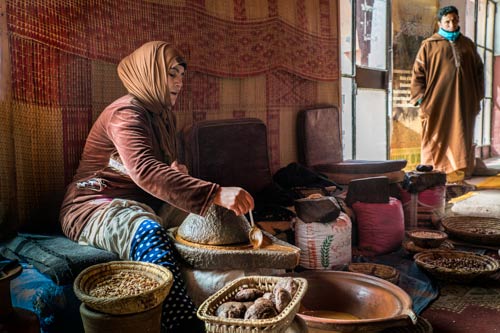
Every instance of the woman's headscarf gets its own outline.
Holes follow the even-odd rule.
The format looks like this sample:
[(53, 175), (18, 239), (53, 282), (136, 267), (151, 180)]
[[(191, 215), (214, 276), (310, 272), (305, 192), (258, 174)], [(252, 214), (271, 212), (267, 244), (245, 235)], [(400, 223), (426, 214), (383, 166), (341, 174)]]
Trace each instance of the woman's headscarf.
[(118, 74), (128, 92), (134, 96), (152, 115), (152, 123), (155, 134), (160, 142), (160, 146), (164, 155), (165, 162), (171, 162), (176, 159), (177, 154), (176, 147), (176, 121), (171, 109), (172, 109), (170, 94), (167, 83), (169, 75), (169, 69), (179, 64), (186, 67), (186, 63), (181, 53), (171, 45), (165, 42), (159, 41), (152, 41), (143, 45), (121, 61), (118, 66)]

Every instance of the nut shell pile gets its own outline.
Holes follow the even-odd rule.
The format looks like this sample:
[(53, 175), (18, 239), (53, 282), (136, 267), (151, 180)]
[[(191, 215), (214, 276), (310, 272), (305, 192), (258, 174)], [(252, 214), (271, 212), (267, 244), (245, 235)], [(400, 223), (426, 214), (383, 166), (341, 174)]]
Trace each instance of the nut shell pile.
[(284, 310), (291, 301), (293, 296), (296, 292), (298, 287), (295, 281), (289, 276), (278, 281), (271, 292), (266, 292), (257, 288), (247, 287), (240, 289), (236, 294), (233, 300), (224, 303), (219, 306), (216, 311), (216, 316), (223, 318), (258, 319), (265, 319), (274, 317)]

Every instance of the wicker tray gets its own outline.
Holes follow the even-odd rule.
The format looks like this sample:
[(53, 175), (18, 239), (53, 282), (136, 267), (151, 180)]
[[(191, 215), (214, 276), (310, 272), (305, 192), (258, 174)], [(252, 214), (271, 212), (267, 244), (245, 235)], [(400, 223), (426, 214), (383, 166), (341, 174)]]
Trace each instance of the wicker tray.
[(443, 218), (441, 222), (443, 226), (450, 235), (465, 241), (476, 244), (500, 246), (500, 219), (496, 218), (486, 217), (460, 216), (451, 216)]
[(205, 322), (206, 332), (214, 333), (218, 332), (231, 333), (246, 333), (269, 332), (283, 332), (292, 322), (299, 308), (302, 299), (307, 289), (307, 280), (303, 278), (293, 278), (298, 285), (297, 290), (291, 301), (285, 309), (275, 317), (266, 319), (244, 319), (222, 318), (215, 316), (216, 309), (222, 304), (233, 299), (237, 292), (243, 287), (254, 287), (268, 292), (272, 291), (275, 285), (283, 277), (263, 276), (249, 276), (236, 279), (229, 283), (224, 287), (204, 301), (198, 309), (197, 316)]
[(394, 284), (397, 284), (399, 280), (399, 271), (392, 267), (386, 265), (370, 263), (352, 263), (348, 265), (348, 271), (357, 273), (361, 273), (381, 278), (390, 282)]
[[(451, 282), (466, 283), (481, 279), (491, 275), (497, 271), (500, 267), (499, 262), (495, 259), (486, 255), (483, 255), (469, 252), (459, 251), (449, 251), (432, 250), (419, 253), (414, 256), (415, 262), (418, 266), (438, 279)], [(462, 265), (468, 268), (447, 268), (441, 260), (456, 260), (467, 261), (467, 264)], [(471, 268), (473, 264), (484, 266), (476, 269)]]
[[(145, 311), (155, 307), (163, 301), (169, 292), (173, 282), (173, 275), (168, 269), (162, 266), (150, 263), (133, 261), (114, 261), (105, 263), (94, 265), (82, 271), (75, 280), (73, 286), (74, 291), (77, 297), (90, 308), (102, 312), (110, 314), (126, 314), (137, 313)], [(144, 276), (160, 283), (157, 287), (150, 289), (136, 295), (111, 297), (96, 297), (90, 295), (90, 291), (95, 288), (98, 284), (111, 278), (121, 272), (130, 272), (135, 274), (139, 273)]]

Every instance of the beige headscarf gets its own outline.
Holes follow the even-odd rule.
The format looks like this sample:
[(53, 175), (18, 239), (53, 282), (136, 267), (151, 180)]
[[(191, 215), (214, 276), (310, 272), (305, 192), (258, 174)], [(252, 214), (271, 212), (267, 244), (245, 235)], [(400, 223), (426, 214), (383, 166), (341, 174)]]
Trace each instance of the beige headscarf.
[(165, 162), (171, 162), (175, 160), (177, 156), (176, 145), (176, 121), (172, 109), (170, 94), (167, 83), (169, 69), (179, 64), (186, 67), (186, 63), (181, 53), (171, 45), (165, 42), (159, 41), (152, 41), (143, 45), (121, 61), (118, 66), (118, 74), (126, 89), (131, 94), (151, 113), (153, 128), (157, 137), (160, 142), (160, 146), (164, 155)]

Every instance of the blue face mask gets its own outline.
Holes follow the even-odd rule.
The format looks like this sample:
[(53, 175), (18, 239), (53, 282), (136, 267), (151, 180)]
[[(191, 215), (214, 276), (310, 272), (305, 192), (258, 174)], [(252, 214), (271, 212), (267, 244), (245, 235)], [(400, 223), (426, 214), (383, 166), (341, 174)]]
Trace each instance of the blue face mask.
[(460, 34), (460, 28), (459, 28), (455, 31), (452, 32), (444, 30), (443, 28), (440, 28), (438, 32), (439, 36), (440, 35), (446, 39), (453, 42), (457, 39)]

